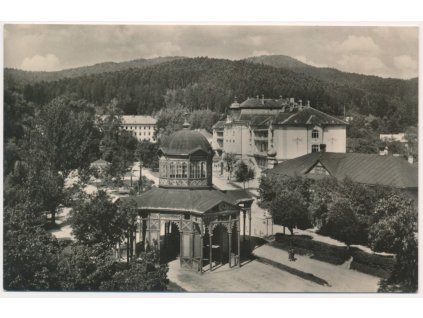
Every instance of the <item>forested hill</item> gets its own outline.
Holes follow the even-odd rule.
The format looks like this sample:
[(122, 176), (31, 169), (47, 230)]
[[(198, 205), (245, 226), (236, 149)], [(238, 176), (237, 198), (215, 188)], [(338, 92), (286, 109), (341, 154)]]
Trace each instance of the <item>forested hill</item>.
[[(12, 76), (6, 77), (5, 88), (22, 90), (27, 100), (42, 104), (59, 95), (72, 93), (98, 105), (106, 105), (112, 98), (117, 98), (119, 105), (126, 114), (151, 114), (166, 106), (179, 103), (194, 109), (207, 108), (224, 113), (236, 95), (241, 102), (246, 98), (264, 94), (267, 98), (290, 97), (310, 101), (313, 107), (332, 114), (341, 115), (345, 106), (348, 113), (372, 114), (381, 118), (386, 117), (390, 120), (390, 130), (398, 130), (417, 123), (417, 97), (418, 85), (417, 80), (384, 79), (379, 77), (345, 73), (335, 70), (323, 69), (323, 73), (318, 72), (322, 69), (309, 66), (301, 67), (276, 67), (244, 60), (238, 61), (204, 58), (184, 58), (142, 68), (132, 68), (119, 71), (107, 72), (49, 82), (44, 81), (25, 85)], [(335, 72), (333, 76), (327, 72)]]
[(15, 80), (25, 84), (38, 82), (41, 81), (53, 81), (67, 78), (71, 78), (107, 72), (111, 72), (129, 69), (132, 68), (143, 68), (170, 61), (184, 58), (182, 57), (157, 57), (159, 58), (145, 59), (139, 59), (122, 62), (107, 62), (86, 66), (50, 72), (34, 71), (26, 71), (17, 69), (5, 68), (5, 76), (6, 80)]

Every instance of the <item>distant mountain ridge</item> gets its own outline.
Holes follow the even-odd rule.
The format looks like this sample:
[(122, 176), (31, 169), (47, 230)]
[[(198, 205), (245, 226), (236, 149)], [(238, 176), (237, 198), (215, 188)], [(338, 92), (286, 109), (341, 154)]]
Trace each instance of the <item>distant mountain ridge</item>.
[(147, 67), (162, 63), (184, 58), (185, 57), (173, 56), (167, 57), (160, 57), (149, 59), (142, 58), (123, 62), (103, 62), (92, 65), (73, 68), (50, 72), (42, 71), (31, 71), (9, 68), (5, 68), (5, 77), (12, 78), (22, 82), (31, 83), (42, 81), (53, 81), (68, 78), (72, 78), (108, 72), (112, 72), (124, 70), (132, 68), (138, 68), (138, 69)]

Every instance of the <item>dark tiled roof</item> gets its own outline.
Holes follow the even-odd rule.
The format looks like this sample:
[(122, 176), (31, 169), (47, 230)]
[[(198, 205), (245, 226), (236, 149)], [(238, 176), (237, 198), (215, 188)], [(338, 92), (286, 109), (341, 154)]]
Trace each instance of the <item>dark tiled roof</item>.
[(212, 128), (213, 129), (219, 129), (217, 130), (221, 129), (223, 130), (225, 125), (225, 121), (219, 121), (213, 125)]
[(187, 189), (176, 189), (154, 188), (136, 197), (120, 198), (123, 200), (128, 200), (132, 199), (136, 201), (139, 210), (178, 212), (189, 212), (203, 214), (213, 208), (220, 203), (224, 202), (228, 204), (235, 210), (239, 209), (236, 205), (236, 200), (232, 197), (219, 190), (213, 189), (197, 189), (193, 190)]
[(163, 146), (159, 149), (166, 155), (188, 155), (196, 151), (200, 150), (211, 155), (212, 153), (212, 149), (207, 139), (199, 132), (186, 129), (182, 129), (184, 130), (177, 131), (164, 141)]
[(225, 193), (230, 197), (231, 197), (236, 204), (242, 203), (246, 203), (246, 202), (250, 203), (255, 200), (244, 190), (242, 189), (235, 189), (233, 190), (226, 190)]
[(269, 99), (253, 98), (249, 98), (240, 104), (240, 108), (280, 108), (284, 105), (285, 101), (286, 100), (278, 99)]
[(285, 125), (347, 125), (347, 123), (333, 116), (329, 115), (311, 107), (305, 107), (287, 118), (281, 121), (279, 120), (274, 123)]
[(291, 176), (306, 176), (312, 178), (319, 177), (315, 175), (307, 174), (312, 167), (319, 162), (331, 175), (339, 180), (343, 180), (347, 177), (356, 182), (366, 184), (388, 186), (398, 188), (418, 188), (418, 171), (417, 166), (409, 164), (406, 160), (398, 157), (388, 156), (382, 156), (375, 154), (347, 153), (327, 153), (312, 153), (293, 159), (281, 163), (274, 168), (266, 171), (269, 174), (275, 174)]

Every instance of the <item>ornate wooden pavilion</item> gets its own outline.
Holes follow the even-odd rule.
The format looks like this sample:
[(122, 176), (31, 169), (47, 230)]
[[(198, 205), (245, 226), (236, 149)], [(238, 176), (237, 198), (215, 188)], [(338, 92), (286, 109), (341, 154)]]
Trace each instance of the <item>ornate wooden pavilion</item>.
[[(241, 260), (241, 231), (245, 241), (246, 227), (246, 214), (249, 221), (249, 236), (251, 232), (251, 206), (254, 199), (243, 190), (221, 191), (213, 187), (212, 180), (212, 165), (213, 151), (207, 139), (200, 133), (188, 129), (189, 125), (184, 124), (184, 129), (173, 134), (158, 151), (159, 161), (159, 186), (131, 199), (135, 199), (140, 218), (139, 233), (139, 245), (145, 248), (149, 247), (157, 249), (162, 257), (171, 256), (179, 256), (181, 266), (201, 272), (208, 268), (212, 271), (215, 265), (228, 262), (229, 267), (240, 266)], [(240, 218), (242, 210), (244, 218)]]

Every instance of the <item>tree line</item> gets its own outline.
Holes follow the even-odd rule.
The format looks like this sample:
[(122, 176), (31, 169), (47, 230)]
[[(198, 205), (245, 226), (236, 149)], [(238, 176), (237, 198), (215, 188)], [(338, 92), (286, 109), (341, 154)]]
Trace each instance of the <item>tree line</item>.
[(385, 121), (384, 127), (379, 127), (378, 131), (398, 132), (417, 123), (417, 80), (382, 79), (377, 77), (335, 72), (343, 80), (336, 81), (330, 76), (314, 74), (325, 70), (295, 70), (284, 68), (277, 68), (267, 65), (241, 61), (234, 61), (204, 58), (186, 58), (163, 63), (141, 69), (129, 69), (55, 81), (26, 84), (9, 79), (10, 88), (21, 91), (26, 99), (37, 104), (44, 104), (60, 95), (73, 93), (81, 98), (98, 105), (105, 105), (112, 99), (116, 97), (124, 114), (154, 114), (168, 105), (170, 100), (174, 103), (183, 105), (191, 111), (198, 109), (208, 109), (220, 114), (225, 113), (236, 95), (241, 102), (248, 97), (264, 94), (265, 97), (277, 98), (281, 95), (304, 100), (310, 100), (313, 107), (333, 115), (343, 115), (345, 109), (347, 113), (356, 113), (367, 116), (371, 114)]

